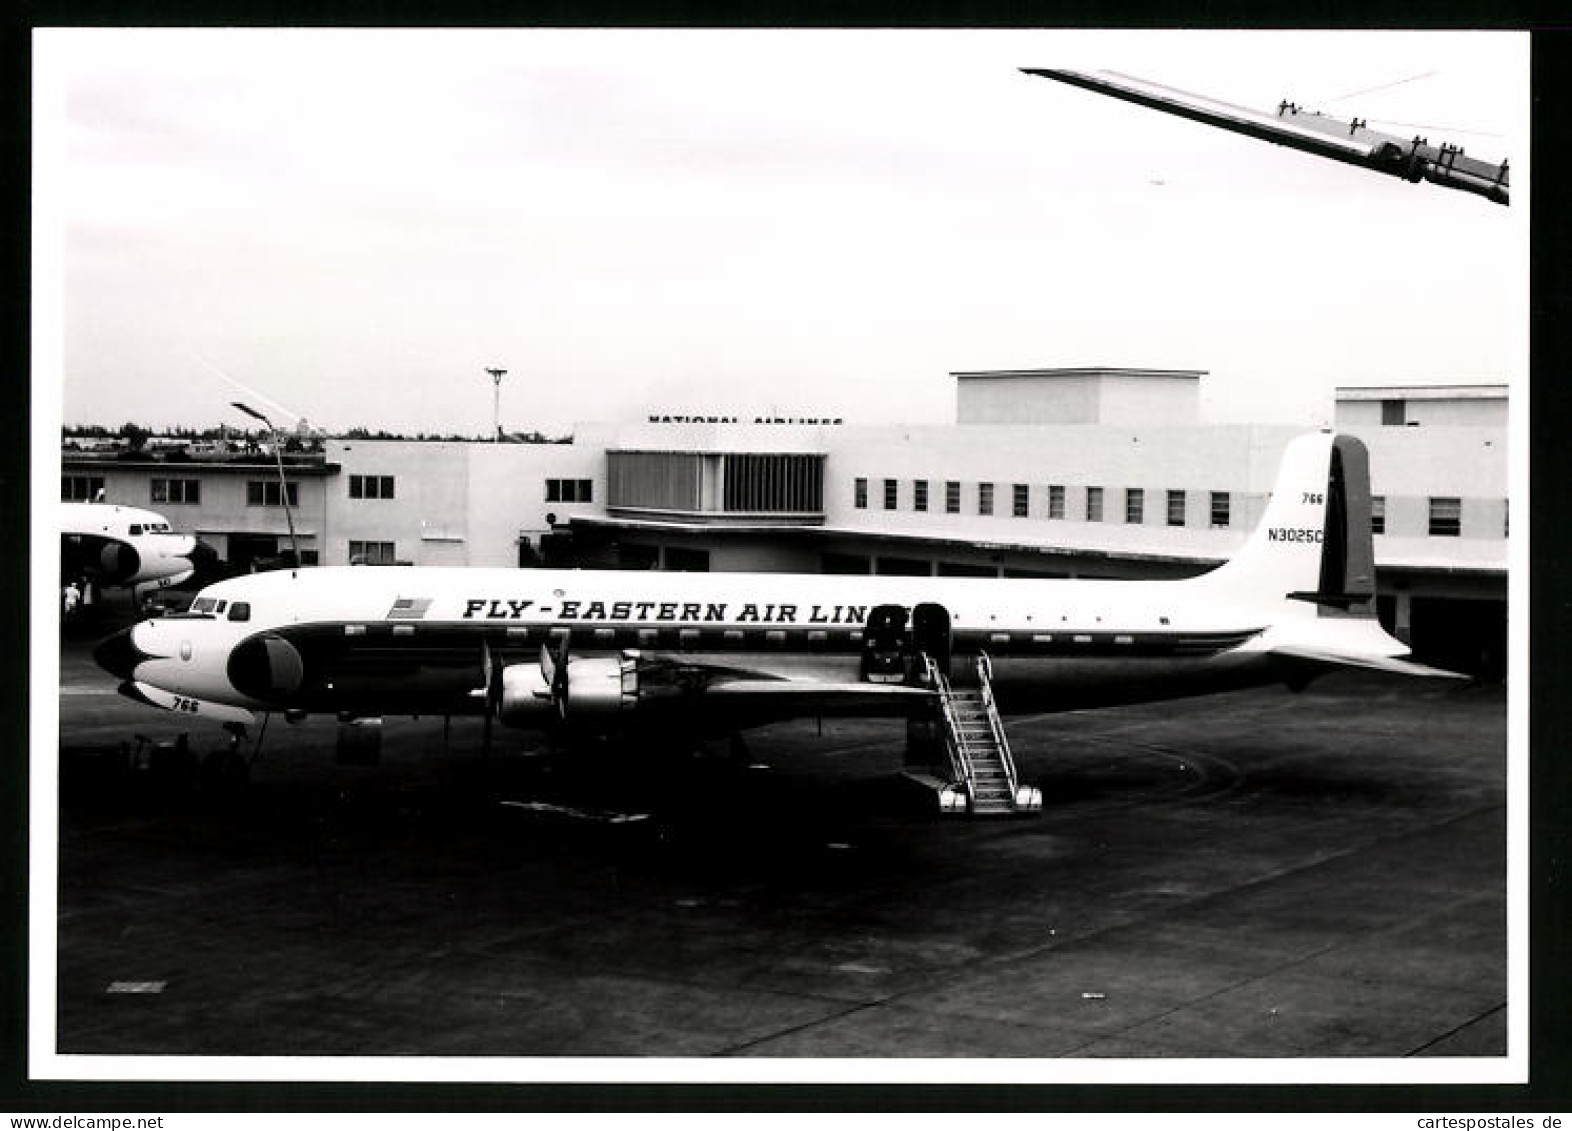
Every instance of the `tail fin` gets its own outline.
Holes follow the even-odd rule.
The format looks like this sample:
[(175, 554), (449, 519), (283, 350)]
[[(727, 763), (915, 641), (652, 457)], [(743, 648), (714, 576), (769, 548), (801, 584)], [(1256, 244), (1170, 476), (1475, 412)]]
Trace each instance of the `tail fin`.
[(1406, 660), (1408, 646), (1384, 632), (1376, 617), (1368, 453), (1363, 443), (1351, 436), (1321, 433), (1297, 437), (1285, 448), (1279, 474), (1261, 523), (1232, 560), (1192, 582), (1222, 590), (1230, 601), (1261, 608), (1268, 622), (1264, 632), (1242, 647), (1310, 666), (1350, 666), (1409, 676), (1467, 678)]
[(1368, 456), (1364, 443), (1351, 436), (1319, 433), (1297, 437), (1285, 448), (1276, 482), (1261, 523), (1234, 558), (1205, 576), (1204, 582), (1227, 587), (1231, 595), (1242, 601), (1261, 604), (1298, 603), (1305, 616), (1373, 618), (1375, 589)]

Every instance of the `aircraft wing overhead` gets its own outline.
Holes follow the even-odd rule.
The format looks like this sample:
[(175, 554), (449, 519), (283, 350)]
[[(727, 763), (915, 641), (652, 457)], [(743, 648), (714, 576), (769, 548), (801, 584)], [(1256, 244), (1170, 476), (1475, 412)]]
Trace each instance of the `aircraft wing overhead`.
[(721, 696), (750, 695), (774, 696), (812, 694), (831, 696), (855, 695), (872, 698), (898, 698), (907, 699), (932, 697), (934, 693), (929, 689), (897, 684), (877, 684), (861, 682), (825, 682), (791, 679), (737, 679), (712, 684), (705, 694)]
[(1460, 147), (1447, 144), (1433, 145), (1424, 137), (1405, 138), (1372, 130), (1360, 119), (1345, 120), (1309, 111), (1287, 101), (1280, 102), (1275, 114), (1253, 110), (1111, 71), (1085, 72), (1064, 69), (1022, 68), (1023, 73), (1047, 78), (1240, 134), (1416, 182), (1424, 181), (1480, 195), (1504, 205), (1510, 203), (1508, 162), (1493, 163), (1466, 156)]

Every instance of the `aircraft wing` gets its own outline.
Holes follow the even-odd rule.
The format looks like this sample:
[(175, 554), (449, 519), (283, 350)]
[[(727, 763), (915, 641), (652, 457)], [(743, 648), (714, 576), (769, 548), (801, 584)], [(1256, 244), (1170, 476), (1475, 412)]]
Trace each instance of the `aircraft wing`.
[(1504, 205), (1509, 203), (1509, 174), (1507, 161), (1497, 164), (1466, 156), (1460, 147), (1447, 144), (1433, 145), (1419, 135), (1409, 139), (1372, 130), (1360, 119), (1343, 120), (1307, 110), (1284, 100), (1275, 114), (1253, 110), (1111, 71), (1089, 73), (1063, 69), (1021, 68), (1025, 72), (1262, 140), (1416, 182), (1424, 181), (1480, 195)]
[(712, 681), (703, 693), (704, 698), (728, 714), (794, 715), (855, 713), (859, 714), (880, 713), (899, 714), (934, 695), (933, 690), (899, 684), (883, 684), (860, 682), (827, 682), (815, 680), (787, 679), (732, 679)]
[[(682, 701), (703, 701), (725, 717), (798, 717), (816, 714), (899, 714), (933, 696), (933, 690), (896, 683), (876, 683), (846, 678), (838, 667), (775, 667), (766, 656), (729, 659), (644, 654), (639, 671), (648, 676), (654, 696), (648, 705), (672, 707)], [(676, 695), (662, 696), (658, 689), (662, 684)]]

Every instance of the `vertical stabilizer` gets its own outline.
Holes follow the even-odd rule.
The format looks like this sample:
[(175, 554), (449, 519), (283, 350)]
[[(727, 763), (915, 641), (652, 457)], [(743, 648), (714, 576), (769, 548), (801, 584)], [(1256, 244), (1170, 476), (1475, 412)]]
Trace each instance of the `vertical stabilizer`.
[(1374, 574), (1368, 458), (1364, 444), (1352, 436), (1319, 433), (1295, 438), (1284, 450), (1279, 473), (1261, 523), (1233, 559), (1200, 579), (1209, 585), (1226, 586), (1233, 598), (1254, 603), (1294, 602), (1309, 616), (1373, 617)]

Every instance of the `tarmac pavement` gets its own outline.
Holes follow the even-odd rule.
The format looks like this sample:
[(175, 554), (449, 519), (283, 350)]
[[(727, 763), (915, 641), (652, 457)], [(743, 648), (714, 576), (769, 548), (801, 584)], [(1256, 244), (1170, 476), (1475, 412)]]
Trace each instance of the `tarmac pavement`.
[(904, 730), (892, 722), (811, 720), (750, 732), (746, 761), (719, 756), (656, 764), (637, 748), (550, 760), (510, 731), (482, 758), (478, 722), (388, 719), (380, 766), (335, 766), (333, 721), (271, 722), (243, 792), (116, 770), (120, 742), (171, 741), (185, 728), (196, 755), (225, 744), (217, 726), (184, 721), (117, 697), (80, 640), (62, 648), (57, 1051), (85, 1054), (794, 1057), (1301, 1057), (1502, 1056), (1507, 1051), (1505, 689), (1336, 674), (1297, 694), (1274, 688), (1130, 708), (1007, 719), (1021, 776), (1044, 790), (1041, 816), (971, 821), (932, 815), (929, 798), (898, 776)]

